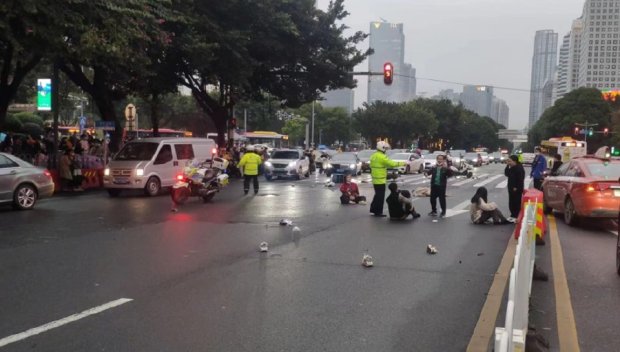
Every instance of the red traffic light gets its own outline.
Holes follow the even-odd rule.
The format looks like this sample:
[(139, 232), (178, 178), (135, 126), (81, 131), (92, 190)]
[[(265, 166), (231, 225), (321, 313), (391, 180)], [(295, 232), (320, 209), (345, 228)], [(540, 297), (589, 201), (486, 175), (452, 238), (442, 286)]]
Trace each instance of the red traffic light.
[(609, 133), (609, 128), (604, 128), (603, 132), (606, 137)]
[(384, 84), (388, 85), (392, 85), (393, 79), (394, 68), (391, 62), (386, 62), (383, 67), (383, 70)]
[(577, 127), (575, 127), (574, 132), (575, 135), (579, 135), (579, 128)]

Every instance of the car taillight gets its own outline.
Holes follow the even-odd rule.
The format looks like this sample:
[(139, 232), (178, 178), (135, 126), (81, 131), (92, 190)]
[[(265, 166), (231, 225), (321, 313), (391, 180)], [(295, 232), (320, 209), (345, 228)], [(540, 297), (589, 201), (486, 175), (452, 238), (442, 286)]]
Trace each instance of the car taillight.
[(42, 172), (48, 177), (52, 178), (52, 176), (50, 172), (47, 170), (47, 169)]
[(212, 153), (213, 155), (217, 154), (217, 149), (215, 148), (212, 149)]
[(604, 191), (610, 189), (610, 188), (612, 184), (608, 183), (592, 183), (594, 184), (590, 184), (586, 185), (586, 190), (587, 192)]
[(177, 180), (182, 181), (184, 180), (184, 175), (180, 174), (176, 176)]

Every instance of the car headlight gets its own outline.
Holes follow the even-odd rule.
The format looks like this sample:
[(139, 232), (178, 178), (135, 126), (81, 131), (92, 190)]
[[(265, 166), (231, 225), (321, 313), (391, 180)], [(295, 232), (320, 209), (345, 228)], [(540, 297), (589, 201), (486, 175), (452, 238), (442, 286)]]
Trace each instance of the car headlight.
[(355, 169), (356, 165), (354, 164), (350, 164), (350, 168), (353, 169)]
[(326, 168), (332, 168), (332, 165), (329, 163), (327, 163), (326, 166)]
[(109, 168), (105, 168), (104, 171), (104, 176), (110, 176), (110, 170)]
[(271, 168), (273, 166), (271, 162), (267, 161), (264, 163), (265, 167)]
[(137, 169), (136, 171), (136, 175), (139, 176), (144, 176), (144, 169)]
[(295, 168), (296, 164), (296, 162), (290, 162), (288, 165), (289, 168)]

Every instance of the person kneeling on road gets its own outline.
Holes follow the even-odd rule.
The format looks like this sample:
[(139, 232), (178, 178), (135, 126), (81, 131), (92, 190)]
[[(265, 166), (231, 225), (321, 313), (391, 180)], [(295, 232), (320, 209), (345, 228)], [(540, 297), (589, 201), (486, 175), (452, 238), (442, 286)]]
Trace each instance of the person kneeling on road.
[(474, 224), (485, 224), (488, 219), (493, 219), (493, 224), (497, 225), (504, 224), (511, 224), (513, 222), (506, 219), (494, 202), (488, 202), (488, 190), (484, 187), (479, 187), (474, 195), (471, 199), (470, 212), (471, 219)]
[(405, 220), (410, 214), (414, 219), (420, 217), (420, 214), (416, 212), (412, 202), (411, 195), (408, 191), (404, 190), (400, 191), (399, 192), (397, 183), (390, 183), (388, 187), (391, 193), (386, 200), (390, 216), (390, 219), (397, 220)]
[(345, 205), (353, 203), (360, 204), (360, 203), (365, 204), (366, 202), (366, 197), (360, 195), (358, 186), (352, 182), (352, 178), (350, 174), (346, 174), (344, 183), (341, 185), (340, 190), (342, 194), (340, 198), (341, 204)]

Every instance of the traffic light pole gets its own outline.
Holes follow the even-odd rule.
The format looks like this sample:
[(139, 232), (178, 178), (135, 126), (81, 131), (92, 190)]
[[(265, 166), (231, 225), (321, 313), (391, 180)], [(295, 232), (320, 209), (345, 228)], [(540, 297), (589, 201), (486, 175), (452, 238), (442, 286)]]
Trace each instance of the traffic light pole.
[(588, 121), (584, 122), (586, 123), (575, 123), (576, 126), (583, 127), (584, 141), (585, 142), (587, 142), (588, 128), (598, 126), (598, 123), (592, 124), (588, 123)]

